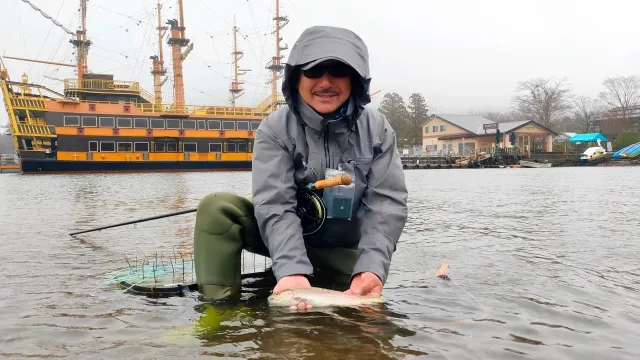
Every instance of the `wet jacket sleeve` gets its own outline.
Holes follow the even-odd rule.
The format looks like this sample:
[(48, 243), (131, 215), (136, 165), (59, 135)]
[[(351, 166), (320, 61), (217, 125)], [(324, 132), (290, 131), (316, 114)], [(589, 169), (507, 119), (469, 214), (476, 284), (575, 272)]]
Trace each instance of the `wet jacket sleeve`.
[(358, 258), (353, 271), (353, 276), (361, 272), (372, 272), (380, 278), (383, 284), (386, 282), (392, 257), (408, 216), (407, 202), (408, 196), (404, 173), (399, 153), (397, 149), (395, 133), (385, 118), (380, 153), (374, 157), (368, 177), (368, 187), (363, 195), (361, 207), (362, 233), (358, 250)]
[(285, 276), (296, 274), (313, 274), (313, 268), (307, 256), (302, 234), (302, 229), (300, 220), (296, 213), (296, 186), (293, 175), (294, 171), (293, 157), (287, 152), (284, 144), (274, 136), (267, 121), (263, 121), (256, 133), (253, 149), (252, 174), (252, 202), (254, 206), (254, 212), (261, 237), (268, 249), (273, 263), (272, 268), (277, 280)]

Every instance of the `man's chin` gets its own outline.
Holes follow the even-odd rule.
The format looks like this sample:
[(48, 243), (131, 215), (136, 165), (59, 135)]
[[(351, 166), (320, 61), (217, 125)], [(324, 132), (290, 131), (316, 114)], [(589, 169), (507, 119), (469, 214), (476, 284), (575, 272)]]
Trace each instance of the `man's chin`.
[(336, 104), (330, 104), (313, 102), (312, 106), (318, 113), (323, 114), (329, 114), (335, 111), (339, 106)]

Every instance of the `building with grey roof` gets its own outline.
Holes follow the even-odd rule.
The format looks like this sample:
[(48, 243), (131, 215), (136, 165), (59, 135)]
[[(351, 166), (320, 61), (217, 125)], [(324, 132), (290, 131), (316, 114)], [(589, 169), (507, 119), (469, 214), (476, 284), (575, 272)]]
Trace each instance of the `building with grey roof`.
[(500, 147), (517, 147), (523, 154), (530, 151), (543, 152), (552, 152), (553, 137), (559, 135), (552, 130), (532, 120), (526, 120), (502, 123), (497, 123), (481, 116), (471, 115), (432, 114), (423, 126), (423, 150), (436, 154), (450, 154), (455, 155), (462, 154), (466, 155), (489, 151), (496, 146), (496, 129), (501, 132)]

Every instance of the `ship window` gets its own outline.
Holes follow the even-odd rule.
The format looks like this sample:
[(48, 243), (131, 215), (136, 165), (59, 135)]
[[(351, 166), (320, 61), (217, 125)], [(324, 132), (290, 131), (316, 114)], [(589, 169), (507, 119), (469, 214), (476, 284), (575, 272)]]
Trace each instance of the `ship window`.
[(183, 152), (197, 152), (197, 144), (195, 143), (183, 143)]
[(78, 116), (64, 116), (64, 126), (80, 126), (80, 117)]
[(131, 128), (132, 126), (132, 119), (130, 118), (117, 118), (117, 127), (120, 128)]
[(98, 142), (96, 141), (89, 141), (89, 152), (98, 152)]
[(115, 150), (115, 142), (111, 141), (104, 141), (100, 142), (100, 151), (103, 152), (114, 152)]
[(118, 152), (131, 152), (133, 147), (131, 142), (118, 142)]
[(234, 143), (226, 143), (227, 151), (225, 151), (229, 153), (236, 152), (236, 144)]
[(189, 120), (185, 119), (184, 121), (183, 119), (183, 129), (196, 129), (196, 120)]
[(237, 151), (239, 152), (246, 153), (247, 151), (247, 144), (245, 143), (238, 143), (237, 146)]
[(99, 125), (100, 127), (104, 127), (113, 128), (115, 125), (115, 119), (112, 117), (100, 117), (99, 120)]
[(165, 128), (165, 124), (164, 119), (151, 119), (150, 124), (152, 129), (163, 129)]
[(177, 143), (173, 142), (169, 142), (171, 143), (167, 143), (166, 150), (168, 152), (177, 152)]
[(235, 122), (233, 121), (223, 121), (223, 130), (235, 130)]
[(166, 119), (166, 128), (169, 129), (180, 129), (180, 120), (178, 119)]
[(208, 129), (211, 130), (220, 130), (221, 128), (221, 121), (219, 120), (208, 120)]
[(200, 130), (206, 130), (207, 128), (206, 120), (197, 120), (198, 128)]
[(82, 119), (82, 126), (85, 127), (97, 127), (97, 117), (93, 116), (83, 116)]
[(157, 142), (155, 145), (155, 152), (165, 152), (165, 143), (161, 142)]
[(247, 121), (238, 121), (237, 124), (237, 130), (249, 130), (249, 122)]
[(145, 128), (145, 129), (149, 127), (148, 119), (146, 118), (134, 118), (134, 127), (137, 128)]
[(134, 152), (149, 152), (149, 143), (147, 142), (135, 142), (134, 145)]
[(257, 130), (261, 123), (257, 121), (252, 121), (251, 124), (251, 130), (253, 131)]
[(222, 152), (222, 143), (209, 143), (209, 152)]

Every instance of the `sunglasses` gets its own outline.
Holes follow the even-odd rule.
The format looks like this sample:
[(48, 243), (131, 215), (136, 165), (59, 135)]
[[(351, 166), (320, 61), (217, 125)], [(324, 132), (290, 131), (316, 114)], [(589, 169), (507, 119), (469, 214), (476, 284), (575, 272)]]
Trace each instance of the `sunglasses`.
[(319, 64), (309, 69), (301, 71), (305, 77), (309, 78), (314, 79), (322, 77), (326, 72), (331, 76), (340, 78), (350, 76), (352, 73), (351, 67), (343, 63), (337, 62), (338, 63)]

